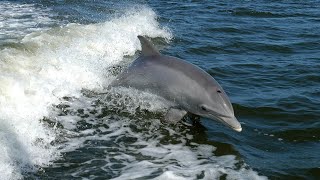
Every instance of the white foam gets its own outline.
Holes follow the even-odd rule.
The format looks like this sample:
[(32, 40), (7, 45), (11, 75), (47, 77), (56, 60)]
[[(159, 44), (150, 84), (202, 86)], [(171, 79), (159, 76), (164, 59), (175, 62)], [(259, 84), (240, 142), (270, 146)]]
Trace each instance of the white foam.
[[(124, 56), (134, 54), (140, 47), (137, 35), (146, 35), (150, 37), (163, 37), (170, 40), (171, 36), (169, 31), (160, 27), (156, 15), (150, 8), (142, 7), (137, 10), (129, 10), (123, 16), (114, 18), (104, 23), (87, 25), (73, 24), (44, 31), (37, 31), (26, 35), (21, 42), (26, 49), (4, 48), (0, 53), (0, 127), (0, 179), (16, 179), (21, 178), (21, 172), (36, 170), (40, 166), (46, 166), (59, 157), (59, 146), (50, 144), (62, 134), (55, 129), (48, 127), (38, 120), (49, 114), (52, 104), (59, 104), (63, 96), (79, 97), (81, 89), (101, 89), (110, 82), (111, 77), (105, 69), (122, 61)], [(2, 14), (10, 11), (14, 15), (27, 14), (29, 10), (32, 17), (38, 16), (40, 12), (32, 5), (18, 5), (6, 2), (0, 4), (1, 17), (6, 17)], [(27, 20), (19, 27), (20, 22), (5, 28), (2, 34), (6, 35), (21, 31), (23, 36), (34, 23), (46, 22), (47, 15), (45, 10), (38, 20), (31, 19)], [(77, 119), (65, 117), (61, 122), (71, 127)], [(66, 142), (65, 146), (76, 147), (77, 142)], [(14, 20), (2, 21), (2, 27)]]
[[(189, 133), (189, 127), (179, 126), (166, 126), (161, 124), (158, 119), (146, 118), (140, 118), (136, 113), (129, 110), (133, 116), (132, 118), (123, 117), (110, 113), (111, 115), (106, 114), (101, 108), (112, 108), (118, 104), (109, 103), (99, 96), (96, 97), (87, 99), (83, 97), (78, 100), (64, 102), (65, 105), (70, 106), (66, 109), (73, 112), (69, 112), (66, 116), (70, 118), (78, 115), (74, 113), (79, 109), (83, 110), (84, 114), (89, 116), (81, 119), (87, 123), (95, 125), (95, 133), (88, 134), (87, 130), (81, 131), (70, 129), (69, 130), (77, 135), (68, 141), (77, 145), (72, 147), (76, 149), (86, 149), (88, 142), (102, 141), (106, 144), (113, 144), (111, 147), (102, 145), (94, 147), (98, 149), (103, 149), (103, 152), (100, 161), (105, 161), (101, 168), (105, 170), (108, 175), (112, 175), (112, 179), (119, 180), (140, 178), (143, 179), (155, 179), (159, 180), (174, 179), (217, 179), (225, 177), (227, 179), (267, 179), (266, 177), (260, 176), (254, 171), (244, 164), (239, 162), (234, 155), (215, 156), (216, 147), (211, 145), (199, 144), (192, 141), (192, 134)], [(142, 105), (145, 104), (155, 104), (154, 107), (158, 107), (157, 111), (162, 108), (162, 103), (160, 99), (148, 100), (139, 97), (140, 101), (135, 103)], [(83, 173), (82, 168), (72, 174), (76, 178), (81, 178)], [(126, 95), (135, 97), (139, 96), (135, 91), (131, 91), (132, 93)], [(90, 115), (92, 107), (99, 112)], [(93, 161), (90, 160), (81, 164), (89, 164)], [(74, 149), (65, 149), (65, 152), (73, 151)], [(174, 143), (167, 142), (170, 139), (174, 139)], [(98, 98), (101, 104), (94, 103)], [(119, 96), (120, 100), (124, 97)], [(103, 96), (108, 96), (108, 94), (104, 94)], [(75, 123), (79, 126), (81, 124)], [(191, 137), (191, 143), (189, 144)]]
[[(166, 126), (161, 124), (158, 119), (152, 119), (152, 116), (140, 118), (138, 114), (137, 106), (149, 109), (151, 103), (155, 112), (162, 110), (164, 106), (162, 100), (155, 97), (151, 99), (150, 94), (138, 92), (134, 90), (126, 89), (118, 89), (118, 91), (88, 98), (84, 97), (64, 102), (67, 113), (63, 119), (57, 118), (58, 121), (62, 123), (66, 118), (71, 119), (78, 117), (77, 110), (81, 109), (86, 116), (82, 118), (82, 123), (76, 122), (71, 126), (63, 128), (73, 135), (68, 141), (63, 151), (66, 152), (71, 152), (77, 149), (86, 149), (87, 144), (102, 141), (106, 144), (112, 144), (111, 146), (99, 145), (95, 146), (96, 149), (104, 149), (99, 159), (94, 160), (106, 162), (100, 168), (105, 170), (107, 175), (112, 175), (113, 179), (117, 180), (132, 179), (155, 179), (159, 180), (174, 179), (217, 179), (225, 177), (227, 179), (267, 179), (237, 160), (235, 155), (216, 156), (214, 153), (217, 148), (211, 145), (199, 144), (193, 141), (192, 134), (189, 133), (189, 127), (179, 126)], [(106, 109), (111, 109), (123, 107), (123, 104), (127, 104), (126, 109), (117, 112), (125, 112), (130, 114), (130, 118), (117, 115), (111, 112), (105, 113)], [(83, 121), (87, 124), (91, 124), (96, 127), (92, 129), (80, 131), (71, 127), (79, 126), (83, 126)], [(84, 167), (71, 174), (76, 178), (83, 178), (87, 176), (82, 176)], [(81, 164), (91, 164), (93, 160), (91, 159)], [(174, 139), (174, 143), (167, 142), (168, 139)], [(97, 111), (93, 114), (90, 113), (93, 109)], [(120, 104), (109, 101), (111, 99)], [(135, 107), (130, 105), (135, 103)]]
[[(157, 121), (152, 119), (144, 121), (134, 119), (128, 119), (123, 117), (111, 118), (111, 116), (102, 117), (101, 125), (106, 124), (109, 128), (109, 133), (106, 131), (98, 136), (96, 135), (91, 135), (83, 138), (89, 141), (102, 140), (106, 142), (115, 142), (120, 146), (108, 147), (99, 147), (104, 149), (105, 161), (103, 168), (109, 174), (111, 174), (110, 170), (114, 166), (122, 165), (120, 169), (114, 169), (113, 174), (114, 180), (135, 179), (135, 178), (164, 180), (169, 179), (218, 179), (224, 176), (227, 179), (267, 179), (266, 177), (260, 176), (254, 171), (244, 165), (237, 165), (239, 162), (234, 155), (215, 156), (214, 152), (216, 148), (210, 145), (203, 145), (192, 142), (192, 146), (186, 144), (187, 140), (185, 134), (189, 134), (187, 129), (176, 127), (165, 127), (175, 132), (176, 143), (165, 145), (160, 141), (167, 139), (164, 134), (159, 131), (161, 124)], [(122, 142), (118, 140), (125, 137), (134, 137), (135, 141)], [(73, 177), (81, 177), (82, 170), (73, 173)], [(129, 127), (135, 124), (139, 131), (134, 131)], [(77, 148), (86, 147), (81, 142)], [(87, 117), (87, 123), (93, 123), (88, 121), (94, 117)], [(80, 140), (77, 137), (75, 141)], [(114, 148), (117, 149), (115, 153)]]

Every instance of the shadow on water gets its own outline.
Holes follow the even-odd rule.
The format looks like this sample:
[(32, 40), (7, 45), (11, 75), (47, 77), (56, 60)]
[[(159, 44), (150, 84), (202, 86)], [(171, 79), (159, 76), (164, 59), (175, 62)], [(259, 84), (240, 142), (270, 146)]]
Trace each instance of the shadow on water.
[[(230, 144), (212, 140), (208, 139), (208, 137), (209, 137), (207, 133), (208, 129), (203, 125), (199, 117), (196, 117), (193, 115), (188, 114), (188, 117), (186, 117), (185, 116), (184, 121), (191, 121), (191, 124), (187, 127), (185, 128), (188, 128), (191, 135), (192, 133), (193, 137), (192, 141), (197, 143), (200, 144), (206, 144), (211, 145), (218, 148), (215, 151), (215, 155), (220, 156), (232, 154), (233, 155), (240, 156), (239, 152)], [(211, 121), (213, 120), (208, 120)]]

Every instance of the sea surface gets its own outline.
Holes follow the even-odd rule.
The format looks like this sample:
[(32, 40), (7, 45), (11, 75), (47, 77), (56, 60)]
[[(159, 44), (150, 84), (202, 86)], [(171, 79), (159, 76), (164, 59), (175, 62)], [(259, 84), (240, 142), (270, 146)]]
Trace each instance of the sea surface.
[[(131, 1), (73, 0), (30, 0), (8, 1), (0, 1), (0, 179), (150, 179), (320, 179), (320, 0), (302, 1), (296, 0), (274, 1), (253, 0), (241, 1), (177, 1), (135, 0)], [(131, 89), (106, 89), (112, 80), (139, 55), (140, 45), (137, 35), (147, 36), (163, 54), (181, 58), (204, 69), (220, 83), (232, 101), (236, 116), (242, 125), (243, 131), (238, 133), (216, 121), (204, 118), (193, 122), (187, 116), (182, 122), (175, 125), (164, 124), (159, 121), (169, 107), (161, 97)]]

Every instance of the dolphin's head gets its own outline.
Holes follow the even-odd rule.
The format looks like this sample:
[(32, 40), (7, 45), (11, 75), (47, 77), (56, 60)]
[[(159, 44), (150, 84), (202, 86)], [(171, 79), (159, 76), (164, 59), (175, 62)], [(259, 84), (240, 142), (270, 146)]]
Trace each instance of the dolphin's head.
[(235, 117), (233, 108), (228, 97), (220, 85), (214, 80), (214, 86), (212, 86), (208, 89), (206, 89), (205, 96), (203, 96), (207, 98), (202, 99), (201, 102), (198, 102), (197, 113), (194, 113), (201, 116), (217, 120), (221, 122), (234, 130), (238, 132), (242, 132), (242, 128), (241, 125)]

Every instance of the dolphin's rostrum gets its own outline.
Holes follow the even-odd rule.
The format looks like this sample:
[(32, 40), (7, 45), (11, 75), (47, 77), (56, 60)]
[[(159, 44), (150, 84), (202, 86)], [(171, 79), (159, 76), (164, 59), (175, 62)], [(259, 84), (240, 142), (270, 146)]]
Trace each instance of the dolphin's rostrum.
[(233, 108), (226, 94), (222, 88), (214, 78), (203, 70), (192, 64), (180, 59), (173, 57), (160, 54), (158, 50), (143, 36), (138, 36), (141, 44), (142, 50), (140, 57), (138, 58), (111, 83), (111, 87), (121, 86), (124, 87), (129, 87), (144, 91), (147, 91), (160, 96), (174, 103), (174, 106), (170, 107), (164, 118), (165, 121), (170, 122), (176, 122), (182, 119), (186, 114), (188, 112), (204, 117), (217, 120), (232, 128), (236, 131), (240, 132), (242, 129), (240, 124), (235, 117)]

